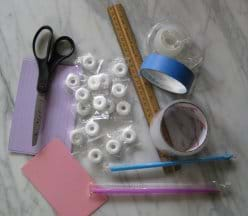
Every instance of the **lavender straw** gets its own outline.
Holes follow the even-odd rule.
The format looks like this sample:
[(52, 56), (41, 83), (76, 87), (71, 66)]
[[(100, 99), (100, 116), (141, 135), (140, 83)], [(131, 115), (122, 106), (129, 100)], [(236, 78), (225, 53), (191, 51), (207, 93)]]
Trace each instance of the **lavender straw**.
[(174, 195), (183, 194), (187, 195), (198, 194), (218, 193), (222, 191), (221, 190), (214, 186), (191, 187), (129, 187), (131, 188), (125, 187), (108, 187), (94, 186), (94, 185), (90, 187), (90, 192), (99, 194), (114, 195), (151, 195), (155, 194), (156, 195), (171, 195), (176, 194)]

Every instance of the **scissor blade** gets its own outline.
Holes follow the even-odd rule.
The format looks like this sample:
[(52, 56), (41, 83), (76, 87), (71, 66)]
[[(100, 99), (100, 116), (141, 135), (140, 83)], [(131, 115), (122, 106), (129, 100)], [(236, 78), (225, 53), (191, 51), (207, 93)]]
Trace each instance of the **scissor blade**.
[(35, 146), (37, 142), (40, 129), (42, 121), (42, 118), (44, 110), (46, 99), (45, 95), (43, 94), (38, 94), (37, 96), (35, 108), (35, 111), (33, 125), (32, 143), (32, 146)]

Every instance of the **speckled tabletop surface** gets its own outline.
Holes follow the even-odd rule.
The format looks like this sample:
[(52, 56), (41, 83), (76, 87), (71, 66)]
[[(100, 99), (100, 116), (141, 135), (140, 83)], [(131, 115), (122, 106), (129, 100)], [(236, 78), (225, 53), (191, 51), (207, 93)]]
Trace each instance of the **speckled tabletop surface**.
[[(232, 182), (232, 193), (228, 196), (187, 197), (145, 198), (139, 197), (111, 198), (109, 202), (97, 211), (94, 215), (168, 215), (172, 216), (181, 215), (195, 216), (200, 215), (217, 215), (221, 216), (234, 215), (248, 215), (248, 193), (246, 187), (248, 180), (248, 175), (245, 167), (248, 160), (248, 148), (247, 139), (248, 117), (247, 113), (248, 101), (247, 93), (248, 89), (248, 2), (244, 0), (202, 0), (198, 1), (190, 0), (159, 0), (155, 1), (141, 0), (121, 0), (128, 15), (142, 53), (144, 56), (144, 40), (147, 32), (153, 24), (167, 16), (176, 16), (181, 20), (191, 33), (204, 47), (204, 61), (198, 81), (192, 95), (186, 97), (204, 108), (207, 114), (211, 130), (209, 135), (206, 152), (215, 153), (227, 151), (233, 151), (239, 158), (232, 164), (219, 164), (213, 163), (208, 165), (184, 167), (179, 171), (173, 174), (164, 175), (163, 171), (159, 169), (150, 171), (134, 172), (113, 177), (102, 172), (96, 173), (89, 169), (90, 174), (99, 182), (105, 181), (138, 182), (191, 182), (216, 180), (222, 182)], [(54, 215), (54, 211), (22, 174), (20, 169), (30, 157), (8, 153), (7, 148), (11, 123), (11, 117), (14, 107), (21, 64), (24, 57), (32, 56), (31, 42), (34, 33), (40, 25), (47, 24), (53, 26), (57, 34), (63, 34), (71, 36), (77, 44), (79, 55), (85, 52), (94, 52), (99, 56), (107, 59), (122, 55), (113, 31), (106, 9), (109, 2), (105, 1), (89, 0), (33, 1), (1, 0), (0, 15), (0, 47), (1, 51), (0, 66), (0, 195), (0, 216), (24, 216)], [(141, 144), (141, 149), (130, 156), (129, 161), (151, 161), (159, 159), (149, 137), (148, 128), (137, 97), (133, 93), (134, 122), (138, 127), (139, 140)], [(176, 99), (183, 98), (155, 89), (161, 107)], [(83, 157), (80, 162), (85, 165)]]

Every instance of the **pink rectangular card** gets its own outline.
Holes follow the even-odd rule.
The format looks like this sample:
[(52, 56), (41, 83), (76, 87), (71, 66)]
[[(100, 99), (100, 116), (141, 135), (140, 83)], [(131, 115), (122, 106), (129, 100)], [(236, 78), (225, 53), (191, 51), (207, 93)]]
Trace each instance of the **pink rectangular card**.
[(22, 169), (23, 173), (56, 211), (57, 215), (64, 216), (84, 216), (89, 215), (106, 202), (108, 198), (105, 196), (89, 196), (89, 184), (93, 181), (86, 171), (80, 164), (71, 154), (68, 148), (63, 143), (58, 140), (54, 140), (44, 147), (36, 156), (26, 163)]

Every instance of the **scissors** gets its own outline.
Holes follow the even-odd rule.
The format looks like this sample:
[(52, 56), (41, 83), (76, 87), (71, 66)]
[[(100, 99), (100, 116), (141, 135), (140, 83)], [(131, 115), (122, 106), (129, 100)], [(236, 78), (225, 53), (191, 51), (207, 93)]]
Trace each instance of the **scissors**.
[(49, 89), (55, 72), (56, 67), (65, 59), (72, 55), (75, 49), (75, 45), (73, 41), (70, 37), (66, 36), (62, 36), (58, 38), (54, 41), (53, 29), (49, 26), (42, 26), (36, 33), (33, 39), (33, 52), (38, 65), (39, 73), (38, 77), (37, 90), (38, 94), (37, 95), (35, 109), (33, 125), (32, 146), (35, 146), (37, 142), (39, 133), (41, 127), (42, 119)]

